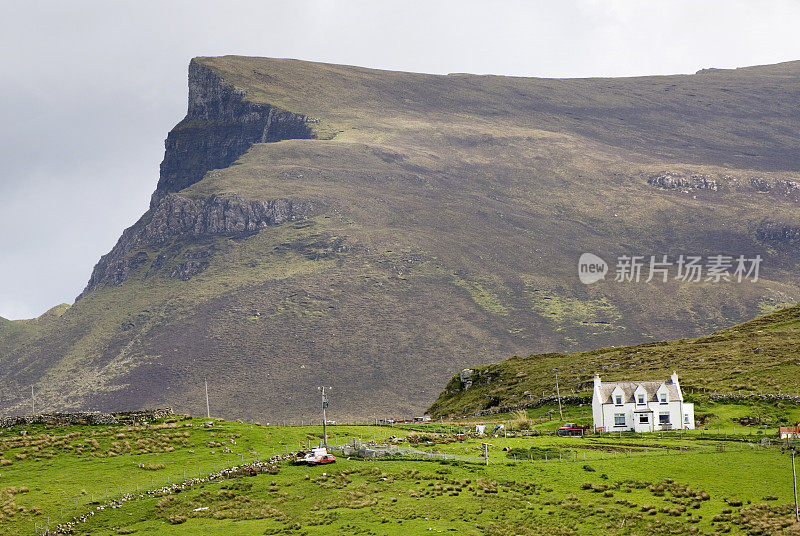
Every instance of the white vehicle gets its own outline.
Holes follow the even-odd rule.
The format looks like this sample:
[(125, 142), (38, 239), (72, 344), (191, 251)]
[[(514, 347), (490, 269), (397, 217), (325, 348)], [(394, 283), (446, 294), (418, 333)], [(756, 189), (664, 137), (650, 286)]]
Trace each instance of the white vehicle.
[(326, 447), (319, 447), (317, 448), (313, 448), (311, 452), (297, 458), (296, 463), (306, 465), (317, 465), (330, 463), (334, 463), (337, 459), (333, 455), (328, 453)]

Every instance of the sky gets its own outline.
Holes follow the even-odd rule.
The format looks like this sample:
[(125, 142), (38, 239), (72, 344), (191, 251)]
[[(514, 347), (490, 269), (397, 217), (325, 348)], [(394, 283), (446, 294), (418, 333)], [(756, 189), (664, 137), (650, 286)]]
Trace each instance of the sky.
[(191, 57), (230, 54), (294, 58), (387, 69), (446, 74), (452, 72), (549, 77), (621, 76), (690, 73), (706, 67), (728, 68), (800, 59), (800, 0), (747, 1), (571, 0), (537, 1), (387, 1), (148, 1), (0, 1), (3, 16), (0, 20), (0, 195), (0, 316), (12, 319), (36, 317), (58, 303), (72, 303), (87, 282), (95, 262), (112, 248), (121, 233), (144, 213), (157, 182), (167, 132), (186, 114), (187, 66)]

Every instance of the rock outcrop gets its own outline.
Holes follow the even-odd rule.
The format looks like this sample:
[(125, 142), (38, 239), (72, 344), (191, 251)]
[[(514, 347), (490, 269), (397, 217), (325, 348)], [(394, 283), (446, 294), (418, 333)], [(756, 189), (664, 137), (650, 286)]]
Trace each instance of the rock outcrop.
[(794, 180), (776, 179), (770, 179), (756, 176), (744, 178), (728, 175), (720, 175), (713, 177), (706, 174), (688, 174), (672, 171), (664, 171), (648, 178), (648, 184), (665, 190), (678, 190), (685, 193), (692, 191), (729, 191), (734, 190), (738, 191), (788, 197), (796, 201), (800, 200), (800, 182)]
[(800, 226), (787, 224), (778, 222), (764, 221), (757, 228), (756, 232), (757, 240), (771, 242), (788, 242), (800, 239)]
[[(247, 201), (238, 197), (228, 198), (213, 196), (203, 200), (195, 199), (175, 194), (169, 194), (164, 197), (133, 226), (125, 230), (114, 248), (98, 262), (85, 289), (78, 299), (95, 288), (110, 285), (118, 285), (127, 279), (130, 273), (151, 259), (147, 253), (135, 249), (164, 245), (178, 237), (185, 241), (200, 237), (221, 236), (241, 236), (254, 233), (266, 227), (308, 218), (314, 211), (313, 203), (280, 199), (266, 202), (258, 201)], [(186, 280), (203, 271), (208, 265), (208, 259), (213, 251), (208, 249), (195, 254), (173, 270), (171, 276)], [(160, 254), (153, 262), (152, 268), (159, 269), (166, 259)]]
[(193, 60), (189, 67), (189, 103), (186, 117), (172, 129), (165, 142), (165, 156), (160, 168), (160, 179), (151, 200), (152, 209), (167, 195), (181, 190), (201, 180), (208, 170), (226, 168), (247, 151), (253, 143), (272, 142), (289, 139), (306, 139), (315, 137), (309, 125), (314, 120), (302, 115), (284, 111), (270, 105), (253, 103), (244, 99), (244, 93), (228, 85), (207, 67)]
[(718, 186), (717, 181), (706, 175), (702, 174), (693, 174), (689, 178), (679, 173), (665, 171), (647, 180), (650, 185), (665, 189), (698, 190), (703, 190), (718, 191)]
[(0, 428), (10, 428), (16, 426), (26, 426), (36, 424), (43, 424), (49, 426), (87, 425), (102, 425), (129, 424), (153, 421), (173, 415), (173, 411), (170, 407), (161, 409), (120, 412), (112, 414), (95, 411), (60, 413), (44, 413), (31, 415), (7, 416), (0, 418)]
[(765, 193), (770, 192), (783, 195), (796, 197), (800, 192), (800, 185), (797, 181), (791, 180), (776, 179), (772, 182), (761, 177), (752, 177), (749, 181), (750, 187), (759, 192)]

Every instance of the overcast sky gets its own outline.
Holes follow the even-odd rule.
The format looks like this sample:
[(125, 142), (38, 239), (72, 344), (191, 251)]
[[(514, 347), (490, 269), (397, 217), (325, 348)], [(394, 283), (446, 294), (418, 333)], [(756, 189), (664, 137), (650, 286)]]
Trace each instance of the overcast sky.
[(231, 1), (208, 3), (196, 1), (2, 1), (0, 25), (0, 159), (0, 317), (32, 318), (61, 302), (71, 303), (86, 283), (93, 265), (146, 209), (157, 181), (165, 134), (186, 114), (187, 66), (192, 56), (234, 54), (295, 58), (390, 69), (436, 73), (463, 72), (552, 77), (619, 76), (694, 72), (703, 67), (733, 67), (800, 59), (800, 0), (770, 1), (553, 1), (549, 2), (455, 1)]

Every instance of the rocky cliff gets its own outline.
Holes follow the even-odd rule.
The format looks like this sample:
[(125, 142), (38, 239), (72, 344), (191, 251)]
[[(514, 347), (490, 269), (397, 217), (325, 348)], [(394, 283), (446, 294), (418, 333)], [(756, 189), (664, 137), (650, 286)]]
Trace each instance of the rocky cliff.
[[(151, 260), (145, 250), (133, 255), (133, 249), (166, 244), (169, 239), (176, 237), (188, 238), (217, 235), (238, 235), (255, 232), (266, 226), (309, 217), (313, 208), (310, 203), (280, 199), (267, 202), (245, 200), (239, 197), (224, 199), (214, 196), (204, 200), (195, 200), (173, 194), (201, 180), (208, 171), (228, 167), (255, 143), (265, 143), (283, 140), (314, 138), (309, 124), (315, 121), (305, 116), (284, 111), (268, 104), (258, 104), (246, 100), (244, 92), (228, 84), (210, 69), (194, 60), (189, 65), (189, 101), (187, 116), (168, 134), (165, 144), (165, 155), (160, 167), (160, 178), (151, 199), (150, 209), (136, 224), (125, 230), (114, 248), (97, 263), (86, 287), (78, 298), (103, 285), (118, 285), (125, 281), (132, 270)], [(173, 275), (186, 280), (208, 266), (205, 260), (177, 270)], [(155, 261), (154, 268), (158, 269), (165, 261), (162, 253)]]
[(253, 143), (272, 142), (289, 139), (306, 139), (314, 137), (312, 129), (308, 125), (314, 121), (303, 115), (283, 111), (271, 105), (254, 103), (245, 99), (245, 93), (228, 84), (210, 69), (196, 61), (191, 61), (189, 68), (189, 102), (187, 115), (168, 135), (165, 144), (165, 156), (160, 168), (160, 179), (150, 202), (153, 209), (167, 193), (179, 191), (199, 181), (209, 170), (225, 168), (246, 152)]
[[(315, 211), (312, 202), (283, 199), (268, 201), (247, 201), (239, 197), (227, 198), (212, 196), (206, 199), (194, 199), (175, 194), (166, 194), (133, 226), (125, 230), (113, 249), (101, 258), (95, 267), (86, 288), (78, 298), (95, 289), (108, 285), (118, 285), (124, 282), (132, 271), (146, 263), (151, 262), (151, 269), (146, 276), (154, 275), (167, 262), (169, 253), (161, 252), (152, 259), (146, 249), (152, 246), (163, 246), (176, 238), (187, 244), (198, 238), (216, 236), (240, 237), (257, 232), (265, 227), (308, 218)], [(213, 248), (209, 248), (202, 254), (202, 260), (189, 259), (172, 271), (171, 276), (186, 280), (204, 270), (208, 265), (208, 259), (213, 253)]]

